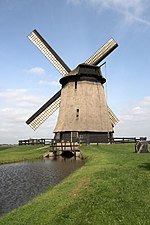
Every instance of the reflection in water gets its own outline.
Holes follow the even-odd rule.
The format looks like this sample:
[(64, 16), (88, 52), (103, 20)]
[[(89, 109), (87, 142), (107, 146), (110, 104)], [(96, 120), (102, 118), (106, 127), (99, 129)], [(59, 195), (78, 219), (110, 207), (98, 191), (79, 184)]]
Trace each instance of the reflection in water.
[(64, 177), (68, 175), (76, 169), (83, 165), (83, 161), (79, 160), (75, 160), (75, 158), (68, 158), (56, 157), (58, 158), (49, 159), (35, 160), (31, 162), (25, 162), (10, 164), (0, 165), (0, 214), (8, 212), (17, 207), (26, 203), (34, 197), (42, 192), (46, 190), (51, 186), (56, 184), (61, 181)]

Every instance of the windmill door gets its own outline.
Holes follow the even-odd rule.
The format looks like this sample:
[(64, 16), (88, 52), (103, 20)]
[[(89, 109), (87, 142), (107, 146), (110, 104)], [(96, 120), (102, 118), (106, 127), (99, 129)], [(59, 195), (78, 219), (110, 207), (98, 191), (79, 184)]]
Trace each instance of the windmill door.
[(71, 132), (71, 142), (78, 142), (78, 132), (74, 131), (75, 132)]

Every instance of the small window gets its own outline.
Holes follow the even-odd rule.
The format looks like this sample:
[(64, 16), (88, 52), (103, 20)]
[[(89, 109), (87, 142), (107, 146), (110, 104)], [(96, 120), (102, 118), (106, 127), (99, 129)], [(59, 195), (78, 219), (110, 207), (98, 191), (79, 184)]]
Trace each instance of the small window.
[(75, 89), (77, 89), (77, 81), (75, 81)]
[(78, 119), (79, 115), (79, 109), (77, 109), (76, 112), (76, 116)]
[(79, 135), (79, 139), (83, 139), (83, 135)]

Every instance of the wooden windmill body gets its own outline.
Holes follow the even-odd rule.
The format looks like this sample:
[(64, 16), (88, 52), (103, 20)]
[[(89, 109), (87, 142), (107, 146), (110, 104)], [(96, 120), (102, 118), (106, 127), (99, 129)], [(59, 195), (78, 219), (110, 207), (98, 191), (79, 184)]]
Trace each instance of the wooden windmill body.
[(26, 122), (28, 124), (34, 129), (38, 128), (53, 112), (59, 108), (59, 113), (57, 122), (56, 126), (54, 130), (55, 135), (55, 139), (59, 141), (70, 141), (72, 142), (81, 141), (90, 143), (95, 142), (109, 142), (113, 135), (113, 128), (117, 121), (116, 117), (110, 109), (107, 104), (105, 97), (103, 84), (107, 81), (102, 75), (100, 68), (97, 65), (119, 45), (115, 42), (112, 38), (103, 46), (87, 60), (83, 64), (79, 64), (72, 72), (69, 68), (56, 53), (47, 43), (35, 29), (28, 37), (40, 50), (46, 57), (55, 67), (63, 76), (60, 80), (62, 86), (61, 90), (57, 92), (54, 96), (37, 111), (34, 115), (29, 118)]

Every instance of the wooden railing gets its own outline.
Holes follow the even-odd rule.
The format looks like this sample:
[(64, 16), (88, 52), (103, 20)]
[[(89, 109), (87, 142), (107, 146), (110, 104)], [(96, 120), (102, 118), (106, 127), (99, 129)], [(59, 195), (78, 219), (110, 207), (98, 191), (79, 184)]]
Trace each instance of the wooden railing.
[(41, 145), (51, 144), (53, 139), (48, 139), (42, 138), (40, 139), (35, 139), (21, 140), (18, 141), (18, 145), (32, 145), (43, 144)]
[(120, 138), (114, 138), (111, 140), (110, 141), (110, 142), (118, 144), (116, 143), (124, 143), (122, 144), (127, 143), (135, 143), (140, 139), (138, 139), (135, 137), (122, 137)]
[[(120, 138), (117, 137), (115, 138), (108, 139), (108, 142), (106, 143), (115, 144), (123, 143), (121, 144), (130, 143), (135, 143), (140, 139), (138, 139), (135, 137), (128, 137), (130, 138), (126, 137), (118, 137)], [(107, 142), (103, 142), (95, 141), (97, 142), (87, 143), (87, 142), (83, 140), (83, 141), (80, 142), (80, 144), (82, 144), (89, 145), (87, 144), (95, 145), (93, 144), (98, 145), (103, 143), (104, 144)]]
[[(54, 144), (58, 142), (53, 139), (43, 138), (40, 139), (33, 139), (23, 140), (19, 140), (18, 143), (20, 145), (34, 145), (41, 144), (46, 145), (46, 144), (50, 145), (54, 145), (54, 146), (57, 144)], [(109, 141), (108, 139), (108, 143), (113, 143), (111, 144), (116, 143), (114, 144), (121, 143), (135, 143), (140, 139), (138, 139), (135, 137), (117, 137), (113, 138), (112, 137)], [(83, 141), (78, 144), (97, 144), (97, 145), (101, 143), (102, 142), (90, 143), (85, 142), (87, 141)], [(59, 142), (62, 143), (64, 142)], [(67, 143), (66, 141), (65, 143)]]
[(79, 143), (77, 142), (56, 142), (58, 143), (54, 142), (50, 145), (52, 151), (54, 152), (55, 151), (73, 151), (71, 152), (78, 151), (79, 149)]

